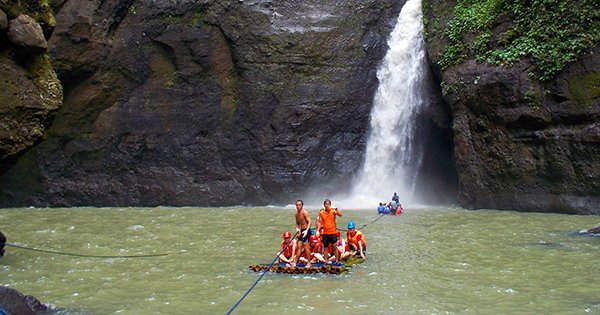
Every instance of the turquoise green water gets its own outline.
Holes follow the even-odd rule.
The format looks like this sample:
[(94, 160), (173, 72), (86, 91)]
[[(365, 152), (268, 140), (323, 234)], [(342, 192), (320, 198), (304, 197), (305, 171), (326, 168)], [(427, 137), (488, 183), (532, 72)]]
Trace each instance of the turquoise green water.
[[(581, 216), (435, 208), (431, 209), (410, 209), (402, 216), (387, 216), (373, 223), (368, 223), (379, 217), (374, 211), (346, 210), (338, 222), (343, 228), (350, 219), (359, 225), (368, 224), (363, 230), (367, 237), (369, 256), (365, 263), (354, 266), (350, 273), (338, 276), (326, 275), (289, 275), (267, 274), (235, 309), (233, 314), (337, 314), (341, 313), (360, 314), (600, 314), (600, 238), (579, 236), (576, 232), (600, 224), (598, 216)], [(272, 208), (160, 208), (0, 209), (0, 229), (7, 235), (9, 243), (49, 250), (92, 255), (133, 255), (169, 253), (160, 257), (102, 259), (56, 255), (8, 247), (6, 256), (0, 260), (0, 284), (9, 286), (51, 305), (89, 314), (226, 314), (258, 278), (259, 274), (248, 271), (248, 265), (271, 262), (277, 252), (282, 232), (293, 227), (293, 209)]]

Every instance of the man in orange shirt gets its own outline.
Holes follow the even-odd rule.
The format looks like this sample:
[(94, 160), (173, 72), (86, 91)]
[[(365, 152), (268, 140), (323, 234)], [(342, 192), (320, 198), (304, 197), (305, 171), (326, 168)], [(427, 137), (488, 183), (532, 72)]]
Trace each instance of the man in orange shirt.
[(324, 202), (324, 208), (320, 210), (319, 215), (317, 219), (317, 232), (323, 227), (322, 242), (325, 248), (325, 260), (329, 262), (329, 252), (328, 250), (329, 246), (334, 246), (333, 251), (335, 255), (335, 262), (339, 262), (339, 252), (335, 245), (337, 242), (337, 235), (336, 216), (342, 216), (341, 210), (340, 212), (338, 208), (332, 208), (330, 199), (326, 199)]

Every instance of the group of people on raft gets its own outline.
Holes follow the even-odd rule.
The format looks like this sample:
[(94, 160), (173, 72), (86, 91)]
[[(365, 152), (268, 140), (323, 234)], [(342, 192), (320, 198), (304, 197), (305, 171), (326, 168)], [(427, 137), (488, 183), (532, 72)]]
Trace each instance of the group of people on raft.
[(399, 201), (399, 197), (395, 191), (392, 197), (392, 198), (392, 200), (388, 203), (387, 204), (384, 202), (380, 202), (378, 207), (377, 209), (378, 213), (383, 214), (394, 214), (398, 215), (402, 214), (403, 210), (403, 209)]
[(327, 264), (338, 265), (352, 256), (358, 256), (362, 258), (366, 258), (366, 239), (362, 232), (357, 230), (354, 221), (349, 221), (346, 239), (342, 238), (336, 224), (336, 217), (342, 216), (342, 212), (337, 208), (331, 207), (331, 201), (327, 199), (323, 203), (324, 207), (319, 212), (316, 222), (316, 229), (311, 229), (312, 221), (307, 210), (304, 209), (304, 204), (302, 200), (297, 200), (295, 204), (296, 210), (295, 214), (296, 224), (296, 235), (293, 239), (291, 234), (288, 230), (282, 234), (283, 240), (280, 247), (279, 262), (291, 266), (303, 266), (310, 267), (314, 264), (318, 265)]

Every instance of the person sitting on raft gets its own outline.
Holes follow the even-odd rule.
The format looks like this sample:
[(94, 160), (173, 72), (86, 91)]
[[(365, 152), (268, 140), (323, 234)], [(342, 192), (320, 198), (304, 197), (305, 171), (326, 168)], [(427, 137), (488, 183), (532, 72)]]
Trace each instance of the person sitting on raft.
[(384, 202), (380, 202), (378, 207), (377, 209), (379, 214), (384, 214), (389, 213), (389, 209), (386, 207)]
[(296, 251), (296, 240), (291, 240), (291, 234), (288, 230), (282, 234), (283, 240), (280, 246), (279, 263), (285, 263), (291, 265), (294, 263), (294, 259)]
[(348, 224), (347, 239), (347, 243), (351, 252), (353, 252), (353, 255), (359, 254), (363, 259), (365, 258), (366, 246), (366, 239), (361, 231), (355, 230), (355, 224), (352, 220)]
[(399, 200), (399, 197), (395, 191), (393, 196), (392, 197), (392, 201), (391, 203), (393, 206), (391, 210), (393, 211), (390, 213), (398, 215), (402, 214), (403, 210)]
[(391, 201), (395, 201), (396, 204), (399, 204), (399, 197), (395, 191), (391, 199), (393, 200)]
[(403, 213), (403, 209), (401, 204), (399, 203), (398, 202), (398, 206), (395, 213), (397, 215), (401, 215)]
[(340, 261), (345, 261), (349, 258), (350, 254), (349, 249), (347, 243), (345, 239), (341, 238), (340, 232), (338, 231), (336, 235), (337, 235), (338, 240), (336, 244), (337, 249), (340, 255)]
[(310, 244), (310, 252), (303, 252), (303, 254), (300, 258), (300, 261), (304, 262), (306, 267), (311, 267), (312, 264), (321, 263), (327, 262), (323, 256), (324, 248), (323, 244), (316, 235), (312, 235), (308, 238), (310, 239), (309, 245)]

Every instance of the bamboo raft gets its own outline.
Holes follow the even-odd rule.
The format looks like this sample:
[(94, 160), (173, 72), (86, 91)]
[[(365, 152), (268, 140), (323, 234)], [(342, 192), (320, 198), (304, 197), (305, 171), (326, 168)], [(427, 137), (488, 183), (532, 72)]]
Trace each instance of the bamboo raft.
[(365, 259), (359, 258), (352, 258), (344, 264), (331, 265), (319, 264), (314, 264), (310, 267), (300, 266), (296, 266), (292, 267), (284, 264), (275, 264), (269, 267), (269, 264), (261, 264), (253, 265), (249, 266), (249, 269), (255, 272), (266, 272), (265, 269), (269, 272), (275, 273), (290, 274), (313, 274), (317, 273), (330, 274), (341, 274), (349, 271), (352, 265), (364, 262)]

